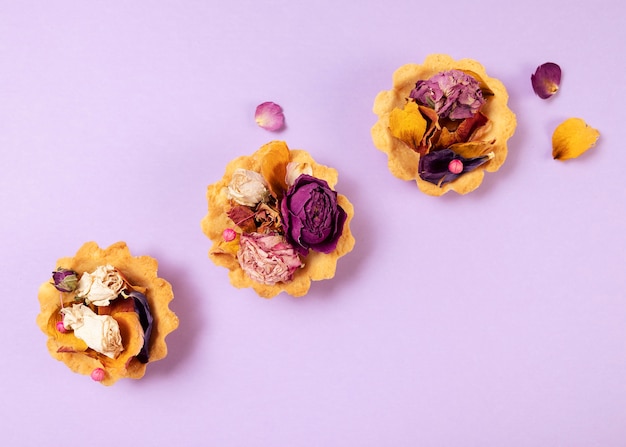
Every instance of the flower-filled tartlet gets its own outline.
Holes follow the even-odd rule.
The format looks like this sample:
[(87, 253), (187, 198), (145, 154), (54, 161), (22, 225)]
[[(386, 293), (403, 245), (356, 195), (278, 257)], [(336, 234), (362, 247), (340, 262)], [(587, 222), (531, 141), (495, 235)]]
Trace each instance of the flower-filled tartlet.
[(51, 281), (44, 282), (39, 289), (40, 313), (37, 318), (37, 324), (48, 337), (47, 347), (53, 357), (63, 362), (74, 372), (84, 374), (105, 385), (111, 385), (121, 378), (131, 378), (138, 379), (144, 376), (147, 364), (161, 359), (167, 355), (166, 336), (178, 327), (178, 317), (167, 307), (173, 298), (172, 285), (157, 276), (157, 261), (149, 256), (132, 257), (125, 242), (118, 242), (103, 250), (95, 242), (88, 242), (81, 247), (74, 257), (59, 259)]
[(312, 280), (330, 279), (334, 276), (338, 258), (351, 251), (355, 242), (349, 227), (353, 214), (353, 207), (346, 197), (333, 190), (338, 178), (336, 170), (316, 163), (308, 153), (302, 150), (290, 150), (284, 141), (274, 141), (265, 145), (252, 155), (238, 157), (227, 165), (224, 177), (207, 189), (208, 211), (201, 224), (203, 232), (214, 242), (208, 254), (215, 264), (228, 268), (230, 281), (237, 288), (252, 287), (261, 297), (270, 298), (283, 291), (293, 296), (302, 296), (308, 292)]
[(422, 65), (408, 64), (401, 67), (393, 74), (393, 90), (379, 92), (375, 100), (373, 110), (379, 118), (372, 130), (372, 138), (376, 147), (387, 154), (389, 168), (393, 175), (404, 180), (415, 180), (420, 190), (430, 195), (438, 196), (452, 190), (463, 195), (477, 188), (482, 182), (485, 170), (491, 172), (498, 170), (505, 160), (507, 153), (507, 140), (513, 135), (516, 125), (516, 116), (507, 106), (508, 94), (503, 84), (499, 80), (489, 77), (480, 63), (470, 59), (454, 60), (446, 55), (435, 54), (427, 57)]

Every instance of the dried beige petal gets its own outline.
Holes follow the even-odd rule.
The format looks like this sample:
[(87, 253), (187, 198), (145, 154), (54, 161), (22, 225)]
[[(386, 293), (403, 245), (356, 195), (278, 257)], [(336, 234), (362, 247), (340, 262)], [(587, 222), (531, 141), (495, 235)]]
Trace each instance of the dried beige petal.
[(576, 158), (591, 148), (594, 147), (600, 135), (598, 130), (589, 126), (582, 118), (570, 118), (558, 125), (553, 134), (552, 141), (553, 152), (552, 152), (553, 158), (561, 161)]

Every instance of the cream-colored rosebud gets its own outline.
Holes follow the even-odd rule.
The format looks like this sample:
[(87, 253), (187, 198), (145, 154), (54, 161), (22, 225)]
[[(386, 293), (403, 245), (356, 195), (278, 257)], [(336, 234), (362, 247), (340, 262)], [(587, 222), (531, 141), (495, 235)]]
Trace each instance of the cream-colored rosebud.
[(119, 325), (115, 319), (109, 315), (97, 315), (88, 307), (82, 304), (75, 304), (70, 308), (66, 307), (61, 310), (63, 317), (63, 324), (66, 329), (72, 329), (76, 337), (84, 341), (88, 347), (110, 358), (116, 358), (123, 350), (121, 335)]
[(312, 175), (313, 171), (311, 165), (307, 163), (289, 162), (286, 166), (286, 172), (285, 181), (287, 186), (291, 186), (299, 176), (304, 174), (308, 175)]
[(92, 273), (83, 273), (78, 283), (77, 290), (77, 296), (85, 299), (97, 306), (108, 306), (112, 300), (116, 299), (125, 286), (125, 281), (117, 269), (110, 265), (98, 266)]
[(259, 173), (252, 171), (239, 168), (235, 170), (228, 186), (228, 197), (239, 204), (246, 206), (254, 206), (267, 198), (268, 194), (267, 184), (265, 180)]

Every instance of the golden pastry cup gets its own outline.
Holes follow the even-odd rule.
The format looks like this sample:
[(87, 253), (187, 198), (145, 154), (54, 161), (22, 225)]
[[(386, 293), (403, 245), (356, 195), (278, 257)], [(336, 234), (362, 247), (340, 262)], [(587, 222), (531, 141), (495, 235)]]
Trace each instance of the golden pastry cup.
[(207, 187), (208, 212), (201, 222), (202, 231), (213, 243), (208, 256), (218, 266), (226, 267), (229, 271), (229, 280), (235, 288), (253, 288), (260, 297), (271, 298), (283, 292), (295, 297), (305, 296), (310, 288), (312, 282), (334, 278), (338, 259), (353, 250), (355, 240), (350, 229), (350, 223), (354, 214), (354, 207), (344, 195), (338, 194), (338, 204), (347, 214), (342, 233), (334, 251), (327, 254), (311, 250), (303, 260), (304, 266), (296, 271), (291, 281), (268, 285), (253, 280), (242, 270), (236, 256), (223, 250), (223, 231), (227, 228), (234, 228), (233, 223), (225, 212), (231, 207), (227, 192), (227, 187), (234, 172), (238, 167), (260, 173), (264, 158), (270, 151), (288, 151), (289, 162), (308, 163), (312, 168), (314, 177), (325, 180), (333, 190), (338, 180), (338, 172), (334, 169), (317, 163), (305, 150), (290, 150), (284, 141), (271, 141), (250, 156), (241, 156), (228, 163), (224, 176), (221, 180)]
[[(141, 363), (134, 357), (136, 353), (132, 349), (121, 353), (117, 359), (112, 360), (103, 355), (89, 349), (83, 352), (68, 352), (68, 344), (72, 344), (71, 338), (76, 339), (72, 334), (62, 334), (56, 330), (56, 322), (62, 320), (61, 313), (60, 295), (66, 307), (74, 303), (73, 294), (59, 292), (49, 280), (39, 287), (40, 312), (36, 320), (39, 327), (47, 337), (47, 347), (52, 357), (64, 363), (74, 372), (89, 376), (96, 368), (104, 369), (104, 378), (99, 382), (106, 386), (111, 385), (121, 378), (129, 378), (138, 379), (144, 376), (147, 364), (165, 358), (167, 354), (166, 336), (178, 327), (179, 323), (178, 317), (168, 308), (173, 296), (171, 285), (163, 279), (157, 276), (157, 260), (148, 256), (132, 257), (125, 242), (118, 242), (102, 250), (95, 242), (86, 242), (73, 257), (62, 258), (57, 261), (56, 268), (60, 267), (72, 270), (80, 274), (93, 271), (99, 266), (109, 264), (117, 268), (124, 277), (135, 289), (145, 294), (154, 320), (149, 345), (149, 363)], [(122, 342), (125, 348), (136, 339), (136, 334), (128, 332), (127, 326), (120, 324), (122, 335)]]
[[(484, 171), (495, 172), (501, 167), (507, 156), (507, 141), (514, 133), (516, 126), (516, 116), (507, 106), (509, 95), (501, 81), (488, 76), (483, 65), (472, 59), (455, 60), (445, 54), (433, 54), (426, 57), (422, 64), (406, 64), (397, 69), (393, 75), (393, 84), (391, 90), (380, 92), (375, 98), (373, 110), (379, 119), (371, 130), (373, 142), (378, 149), (387, 154), (389, 169), (394, 176), (403, 180), (415, 180), (419, 189), (425, 193), (434, 196), (439, 196), (451, 191), (463, 194), (473, 191), (483, 182)], [(480, 110), (490, 119), (486, 128), (480, 130), (480, 141), (493, 141), (492, 149), (494, 157), (482, 166), (461, 176), (449, 183), (439, 186), (421, 179), (418, 174), (419, 155), (400, 140), (393, 137), (389, 129), (389, 115), (396, 108), (403, 108), (418, 80), (426, 80), (440, 72), (454, 69), (476, 73), (494, 94)]]

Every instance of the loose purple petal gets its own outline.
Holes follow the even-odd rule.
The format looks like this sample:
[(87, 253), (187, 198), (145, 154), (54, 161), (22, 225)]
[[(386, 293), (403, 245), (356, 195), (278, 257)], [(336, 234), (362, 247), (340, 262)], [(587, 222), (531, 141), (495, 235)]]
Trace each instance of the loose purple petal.
[(538, 67), (535, 74), (531, 75), (531, 81), (534, 92), (542, 99), (547, 99), (556, 93), (559, 88), (561, 80), (561, 68), (556, 63), (548, 62)]
[(282, 108), (278, 104), (271, 102), (265, 102), (256, 107), (255, 120), (258, 125), (263, 128), (270, 131), (279, 131), (284, 125), (284, 116)]

